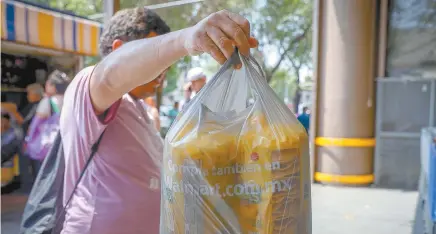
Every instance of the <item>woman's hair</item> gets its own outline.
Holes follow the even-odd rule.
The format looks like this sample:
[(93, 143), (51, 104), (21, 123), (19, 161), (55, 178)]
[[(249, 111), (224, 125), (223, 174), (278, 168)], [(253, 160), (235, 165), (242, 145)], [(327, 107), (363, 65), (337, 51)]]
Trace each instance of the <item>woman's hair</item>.
[(71, 80), (65, 73), (58, 70), (54, 70), (49, 76), (47, 81), (54, 85), (58, 94), (64, 94)]

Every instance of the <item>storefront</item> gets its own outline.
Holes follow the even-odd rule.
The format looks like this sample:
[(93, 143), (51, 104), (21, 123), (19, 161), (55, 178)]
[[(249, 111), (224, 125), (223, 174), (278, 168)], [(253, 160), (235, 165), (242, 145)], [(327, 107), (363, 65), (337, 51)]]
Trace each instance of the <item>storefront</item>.
[[(100, 23), (83, 18), (67, 13), (19, 1), (1, 0), (1, 91), (1, 102), (14, 102), (19, 108), (27, 104), (26, 91), (26, 86), (35, 82), (44, 84), (50, 72), (56, 69), (63, 71), (73, 77), (83, 66), (84, 56), (98, 56), (98, 44), (102, 27)], [(10, 182), (14, 175), (18, 174), (16, 157), (14, 162), (7, 165), (2, 165), (2, 185)]]
[(100, 23), (89, 20), (70, 14), (52, 9), (17, 1), (2, 0), (1, 27), (2, 73), (2, 101), (18, 101), (17, 94), (11, 94), (23, 92), (25, 87), (29, 84), (36, 82), (43, 84), (49, 73), (55, 69), (61, 70), (72, 76), (83, 67), (83, 56), (98, 56), (98, 42), (102, 27)]

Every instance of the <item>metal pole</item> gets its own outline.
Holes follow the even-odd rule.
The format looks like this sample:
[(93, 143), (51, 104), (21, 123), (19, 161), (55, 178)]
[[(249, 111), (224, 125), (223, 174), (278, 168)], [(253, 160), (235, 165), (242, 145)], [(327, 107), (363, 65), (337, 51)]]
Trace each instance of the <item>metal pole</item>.
[(120, 10), (120, 0), (104, 0), (103, 5), (104, 3), (104, 21), (105, 25), (109, 22), (111, 18), (116, 12)]
[(311, 168), (311, 177), (313, 182), (313, 178), (315, 171), (317, 158), (316, 157), (317, 154), (315, 144), (315, 136), (317, 136), (318, 124), (318, 107), (319, 103), (318, 98), (320, 78), (319, 71), (319, 46), (320, 42), (319, 42), (322, 31), (321, 25), (323, 2), (322, 0), (314, 0), (313, 23), (313, 44), (312, 48), (314, 69), (314, 80), (312, 90), (312, 100), (310, 125), (310, 131), (309, 136), (310, 146)]
[(324, 183), (355, 184), (370, 184), (374, 181), (373, 168), (373, 157), (375, 142), (374, 135), (374, 109), (373, 98), (375, 66), (374, 60), (377, 56), (375, 52), (376, 30), (375, 26), (377, 4), (375, 0), (356, 1), (344, 0), (323, 1), (320, 10), (320, 19), (318, 29), (323, 28), (318, 36), (317, 76), (316, 115), (317, 126), (315, 138), (316, 149), (316, 167), (315, 180)]

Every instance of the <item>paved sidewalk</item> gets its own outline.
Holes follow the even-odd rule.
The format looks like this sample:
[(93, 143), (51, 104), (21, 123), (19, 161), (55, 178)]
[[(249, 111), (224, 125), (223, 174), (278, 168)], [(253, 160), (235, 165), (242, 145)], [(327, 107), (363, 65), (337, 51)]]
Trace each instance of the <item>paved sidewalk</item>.
[[(313, 212), (313, 234), (411, 234), (418, 193), (398, 190), (390, 190), (370, 188), (354, 188), (336, 187), (317, 185), (312, 185)], [(17, 195), (6, 195), (2, 197), (1, 217), (3, 234), (17, 234), (22, 210), (23, 209), (26, 197)]]
[(370, 188), (356, 188), (334, 187), (318, 185), (312, 185), (313, 212), (313, 234), (407, 234), (411, 234), (412, 230), (418, 196), (418, 191), (408, 191)]
[(17, 234), (19, 230), (19, 226), (21, 219), (22, 210), (24, 209), (25, 203), (27, 199), (27, 196), (19, 195), (1, 195), (1, 234)]

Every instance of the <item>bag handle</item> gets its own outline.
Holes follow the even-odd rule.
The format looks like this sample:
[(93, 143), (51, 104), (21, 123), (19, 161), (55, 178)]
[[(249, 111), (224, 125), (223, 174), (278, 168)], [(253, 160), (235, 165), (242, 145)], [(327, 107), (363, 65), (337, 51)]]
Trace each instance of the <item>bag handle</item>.
[(63, 218), (63, 216), (66, 211), (66, 209), (70, 203), (74, 195), (76, 190), (92, 160), (98, 150), (99, 146), (106, 129), (101, 133), (101, 134), (97, 140), (92, 146), (90, 155), (82, 171), (81, 172), (79, 177), (75, 184), (75, 185), (67, 201), (63, 207), (61, 211), (60, 216), (59, 214), (55, 223), (54, 227), (56, 227), (62, 216)]

